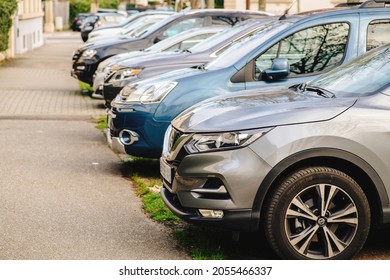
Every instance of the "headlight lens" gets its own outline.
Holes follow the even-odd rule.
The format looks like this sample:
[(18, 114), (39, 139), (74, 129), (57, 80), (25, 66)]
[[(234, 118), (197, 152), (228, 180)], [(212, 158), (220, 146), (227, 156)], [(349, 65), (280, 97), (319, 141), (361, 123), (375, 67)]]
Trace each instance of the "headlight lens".
[(121, 91), (120, 96), (128, 102), (154, 103), (158, 103), (177, 85), (177, 81), (165, 81), (159, 82), (153, 84), (149, 84), (138, 87), (135, 85), (126, 87)]
[(86, 50), (82, 53), (82, 57), (86, 58), (87, 59), (92, 59), (93, 57), (97, 52), (96, 50), (92, 49), (88, 49)]
[(237, 148), (244, 147), (252, 143), (273, 129), (273, 127), (260, 129), (247, 131), (229, 132), (220, 133), (200, 134), (194, 134), (189, 142), (184, 146), (188, 153), (196, 153), (213, 151), (231, 149)]
[(137, 75), (141, 73), (143, 69), (142, 67), (138, 67), (136, 68), (127, 68), (116, 71), (111, 77), (107, 82), (112, 81), (110, 82), (124, 80), (132, 77)]

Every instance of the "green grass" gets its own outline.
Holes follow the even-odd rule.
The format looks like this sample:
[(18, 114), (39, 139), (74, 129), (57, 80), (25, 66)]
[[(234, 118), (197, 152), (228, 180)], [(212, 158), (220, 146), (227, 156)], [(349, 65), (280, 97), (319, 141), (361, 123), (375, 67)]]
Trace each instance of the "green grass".
[(164, 224), (170, 228), (177, 239), (181, 247), (186, 248), (193, 259), (198, 260), (216, 260), (227, 259), (221, 248), (221, 237), (217, 234), (211, 233), (209, 229), (199, 227), (190, 225), (184, 222), (172, 213), (166, 206), (162, 200), (159, 192), (154, 191), (162, 186), (159, 171), (159, 161), (151, 159), (129, 157), (130, 161), (126, 162), (126, 172), (133, 182), (136, 189), (136, 193), (142, 200), (145, 211), (153, 220)]
[(100, 130), (102, 131), (107, 128), (108, 128), (107, 119), (107, 117), (105, 116), (101, 116), (97, 118), (95, 118), (92, 120), (96, 125), (95, 127)]
[(80, 91), (83, 93), (87, 93), (85, 94), (91, 95), (93, 91), (93, 89), (89, 84), (79, 81)]

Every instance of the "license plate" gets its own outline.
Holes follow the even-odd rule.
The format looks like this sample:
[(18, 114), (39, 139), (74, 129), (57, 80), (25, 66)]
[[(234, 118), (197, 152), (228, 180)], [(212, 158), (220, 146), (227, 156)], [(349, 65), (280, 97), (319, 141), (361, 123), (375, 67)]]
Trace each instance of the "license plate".
[(161, 157), (160, 160), (160, 173), (163, 178), (170, 184), (172, 184), (172, 169)]

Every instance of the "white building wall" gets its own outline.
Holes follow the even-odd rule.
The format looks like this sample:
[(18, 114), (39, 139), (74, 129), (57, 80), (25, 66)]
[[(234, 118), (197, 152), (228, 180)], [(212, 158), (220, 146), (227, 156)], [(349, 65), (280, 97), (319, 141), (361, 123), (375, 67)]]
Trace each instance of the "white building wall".
[(17, 21), (16, 26), (15, 24), (16, 30), (16, 53), (19, 54), (24, 53), (28, 51), (41, 46), (44, 44), (42, 28), (43, 24), (43, 20), (42, 16), (37, 18), (33, 18), (21, 20)]
[(43, 35), (43, 13), (41, 0), (21, 0), (18, 4), (18, 9), (16, 18), (14, 22), (14, 47), (16, 54), (21, 54), (33, 49), (41, 46), (44, 44)]

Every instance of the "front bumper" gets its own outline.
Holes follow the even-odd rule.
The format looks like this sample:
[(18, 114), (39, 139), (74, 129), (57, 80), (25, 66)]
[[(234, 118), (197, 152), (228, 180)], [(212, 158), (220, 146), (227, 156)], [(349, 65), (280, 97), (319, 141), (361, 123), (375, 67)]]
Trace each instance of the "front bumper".
[[(155, 109), (157, 105), (147, 105), (135, 107), (127, 106), (119, 108), (115, 105), (108, 111), (108, 118), (110, 135), (113, 140), (117, 137), (116, 149), (121, 152), (134, 156), (154, 158), (159, 158), (161, 155), (164, 134), (170, 122), (158, 122), (153, 117)], [(123, 130), (131, 131), (138, 135), (138, 140), (130, 145), (124, 145), (120, 140), (120, 135)], [(143, 107), (144, 111), (139, 107)]]
[(111, 137), (111, 145), (113, 150), (119, 153), (126, 154), (125, 145), (120, 141), (119, 137)]
[(93, 86), (93, 76), (95, 72), (97, 67), (97, 63), (90, 64), (80, 63), (76, 63), (71, 71), (71, 76), (78, 79), (79, 80), (92, 86)]
[(168, 191), (164, 186), (161, 190), (161, 195), (162, 199), (166, 205), (172, 212), (174, 214), (184, 220), (191, 223), (200, 225), (217, 227), (232, 230), (254, 231), (258, 228), (256, 224), (252, 218), (252, 210), (250, 209), (239, 210), (229, 211), (225, 211), (223, 219), (203, 218), (200, 213), (197, 209), (185, 208), (181, 205), (177, 197)]
[[(180, 218), (193, 223), (209, 225), (236, 230), (256, 230), (259, 224), (259, 217), (260, 209), (254, 209), (255, 198), (259, 190), (261, 183), (271, 168), (270, 166), (248, 147), (239, 149), (215, 152), (186, 155), (179, 153), (180, 157), (170, 161), (163, 157), (160, 166), (164, 188), (161, 193), (164, 201), (169, 209)], [(201, 215), (199, 209), (223, 211), (223, 218), (210, 218)]]
[(120, 92), (123, 88), (123, 86), (119, 84), (115, 84), (105, 83), (103, 86), (103, 91), (102, 89), (104, 99), (106, 103), (106, 106), (110, 104)]

